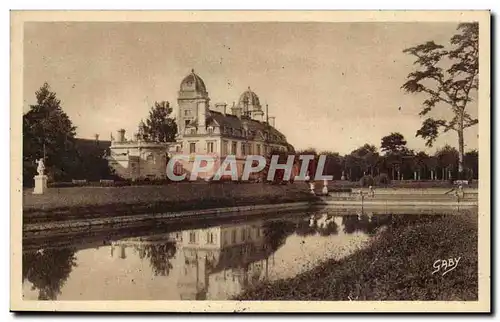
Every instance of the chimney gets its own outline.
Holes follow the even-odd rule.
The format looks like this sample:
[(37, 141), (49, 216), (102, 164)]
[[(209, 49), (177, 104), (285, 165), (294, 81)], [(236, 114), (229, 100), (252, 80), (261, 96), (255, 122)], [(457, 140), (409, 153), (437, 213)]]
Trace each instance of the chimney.
[(117, 132), (117, 142), (121, 143), (125, 142), (125, 130), (123, 129), (119, 129)]
[(242, 114), (242, 108), (238, 106), (237, 107), (233, 101), (233, 105), (231, 109), (232, 109), (232, 114), (239, 118), (241, 118)]
[(275, 118), (274, 116), (272, 117), (268, 117), (269, 126), (270, 125), (272, 125), (270, 126), (275, 127)]
[(226, 115), (226, 110), (227, 104), (225, 103), (218, 103), (214, 106), (216, 107), (216, 111), (217, 111), (223, 114), (224, 115)]

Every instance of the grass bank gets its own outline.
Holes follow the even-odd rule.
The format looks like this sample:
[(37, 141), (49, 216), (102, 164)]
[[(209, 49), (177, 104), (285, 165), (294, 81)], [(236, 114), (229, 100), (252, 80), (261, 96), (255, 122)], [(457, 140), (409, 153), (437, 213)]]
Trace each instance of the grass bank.
[(93, 187), (52, 188), (44, 195), (33, 195), (30, 190), (25, 190), (23, 196), (23, 217), (26, 223), (34, 222), (113, 216), (204, 209), (262, 204), (271, 204), (314, 200), (318, 199), (311, 195), (305, 183), (297, 183), (285, 185), (217, 183), (180, 183), (161, 186)]
[[(478, 300), (477, 225), (477, 212), (466, 212), (457, 215), (431, 216), (418, 216), (410, 222), (394, 220), (386, 230), (376, 237), (370, 247), (359, 251), (343, 260), (331, 260), (309, 271), (295, 277), (261, 285), (257, 288), (248, 290), (236, 298), (240, 300), (332, 300), (336, 301), (361, 300)], [(441, 271), (433, 275), (435, 261), (439, 259), (448, 259), (454, 257), (461, 257), (457, 268), (443, 276)]]

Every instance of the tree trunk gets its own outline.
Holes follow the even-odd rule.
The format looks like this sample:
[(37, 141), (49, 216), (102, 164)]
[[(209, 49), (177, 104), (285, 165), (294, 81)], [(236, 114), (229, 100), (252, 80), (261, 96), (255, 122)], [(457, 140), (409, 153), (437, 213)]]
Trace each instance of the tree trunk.
[(459, 148), (458, 177), (459, 181), (463, 179), (463, 175), (464, 151), (464, 137), (463, 128), (461, 128), (458, 132)]

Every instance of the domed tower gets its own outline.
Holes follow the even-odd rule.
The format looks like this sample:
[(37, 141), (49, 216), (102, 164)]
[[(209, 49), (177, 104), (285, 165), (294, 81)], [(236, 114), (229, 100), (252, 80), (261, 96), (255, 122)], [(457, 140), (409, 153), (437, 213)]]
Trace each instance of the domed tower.
[(206, 114), (208, 109), (209, 99), (204, 81), (193, 71), (183, 79), (180, 85), (180, 89), (178, 95), (178, 104), (179, 106), (177, 118), (177, 122), (180, 136), (184, 135), (184, 130), (186, 126), (196, 120), (198, 124), (196, 124), (199, 132), (205, 131)]
[(248, 90), (243, 93), (240, 97), (238, 105), (242, 112), (242, 115), (250, 117), (262, 122), (264, 113), (260, 104), (259, 98), (248, 86)]

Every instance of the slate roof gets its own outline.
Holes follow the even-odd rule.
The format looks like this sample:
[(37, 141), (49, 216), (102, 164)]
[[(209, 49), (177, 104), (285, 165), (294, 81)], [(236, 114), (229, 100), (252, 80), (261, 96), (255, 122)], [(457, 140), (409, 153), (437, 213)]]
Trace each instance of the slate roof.
[[(243, 132), (243, 130), (247, 131), (247, 138), (252, 140), (257, 139), (265, 139), (263, 136), (266, 131), (270, 135), (267, 141), (284, 144), (287, 144), (285, 135), (267, 123), (258, 121), (246, 116), (239, 118), (237, 116), (230, 114), (223, 114), (217, 111), (210, 110), (207, 114), (207, 125), (220, 126), (222, 136), (239, 136), (232, 131), (234, 130), (238, 130)], [(231, 129), (226, 131), (223, 129)], [(262, 135), (262, 138), (258, 136)]]

